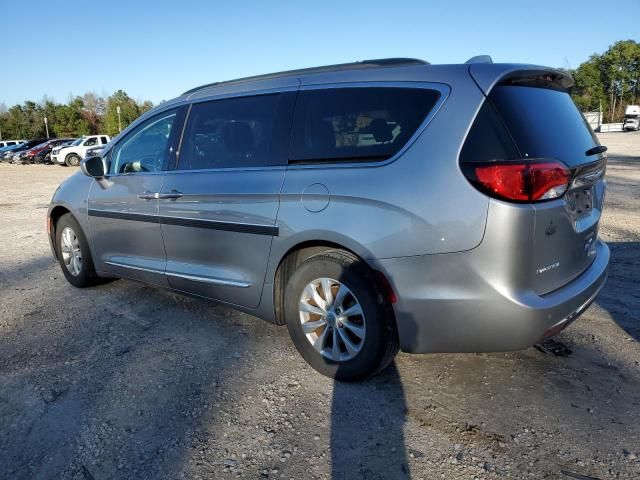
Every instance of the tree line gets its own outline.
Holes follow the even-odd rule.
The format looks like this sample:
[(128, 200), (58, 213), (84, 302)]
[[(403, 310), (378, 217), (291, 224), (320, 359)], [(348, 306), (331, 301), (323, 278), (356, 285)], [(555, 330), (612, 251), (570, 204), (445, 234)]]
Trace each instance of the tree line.
[[(39, 102), (28, 100), (21, 104), (8, 108), (0, 102), (0, 138), (28, 139), (46, 136), (45, 116), (48, 119), (49, 137), (74, 137), (82, 135), (103, 133), (114, 135), (142, 114), (154, 107), (150, 101), (137, 101), (128, 96), (123, 90), (119, 90), (105, 99), (91, 92), (75, 97), (65, 104), (57, 103), (45, 97)], [(569, 70), (576, 82), (570, 93), (578, 107), (583, 111), (603, 111), (605, 122), (622, 121), (626, 105), (640, 103), (640, 43), (632, 40), (617, 41), (602, 54), (594, 54), (576, 69)], [(117, 111), (120, 106), (120, 125)]]
[(621, 122), (624, 115), (625, 106), (640, 103), (640, 43), (632, 40), (617, 41), (602, 54), (594, 54), (576, 69), (570, 71), (574, 78), (575, 84), (572, 90), (572, 96), (575, 102), (582, 111), (602, 111), (604, 116), (603, 122)]
[[(91, 92), (71, 98), (68, 103), (57, 103), (45, 96), (40, 102), (28, 100), (23, 103), (7, 108), (4, 103), (0, 103), (0, 131), (2, 139), (18, 139), (41, 138), (47, 136), (47, 125), (50, 138), (75, 137), (83, 135), (104, 133), (112, 136), (120, 132), (120, 126), (124, 128), (139, 116), (154, 107), (151, 101), (137, 101), (128, 96), (123, 90), (118, 90), (112, 95), (106, 98)], [(120, 121), (119, 123), (117, 108), (120, 107)], [(45, 116), (48, 122), (45, 126)]]

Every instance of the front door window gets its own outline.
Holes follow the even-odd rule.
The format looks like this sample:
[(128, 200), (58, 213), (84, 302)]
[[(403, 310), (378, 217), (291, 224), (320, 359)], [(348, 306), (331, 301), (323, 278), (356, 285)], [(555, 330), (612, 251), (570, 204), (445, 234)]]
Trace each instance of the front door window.
[(162, 170), (164, 160), (169, 142), (169, 138), (176, 115), (175, 110), (160, 115), (130, 133), (115, 146), (111, 155), (110, 174), (120, 174), (138, 172), (154, 172)]

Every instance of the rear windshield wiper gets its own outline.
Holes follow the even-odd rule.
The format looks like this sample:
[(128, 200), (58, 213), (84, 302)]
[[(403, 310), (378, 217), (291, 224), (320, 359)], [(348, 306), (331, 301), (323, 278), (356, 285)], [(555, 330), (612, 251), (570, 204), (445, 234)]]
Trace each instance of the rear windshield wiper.
[(590, 156), (606, 152), (608, 148), (607, 147), (603, 145), (599, 145), (592, 148), (588, 149), (585, 153), (586, 156)]

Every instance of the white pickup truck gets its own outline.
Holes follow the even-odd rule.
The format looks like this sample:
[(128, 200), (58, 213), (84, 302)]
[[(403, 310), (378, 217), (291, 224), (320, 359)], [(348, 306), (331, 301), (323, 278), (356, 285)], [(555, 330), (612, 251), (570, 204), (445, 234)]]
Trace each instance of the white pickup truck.
[(106, 135), (92, 135), (79, 138), (69, 145), (54, 148), (51, 153), (51, 161), (55, 164), (70, 166), (78, 166), (85, 157), (87, 150), (94, 147), (104, 146), (112, 139)]
[(623, 126), (623, 130), (633, 130), (637, 131), (640, 130), (640, 106), (636, 105), (630, 105), (626, 108)]

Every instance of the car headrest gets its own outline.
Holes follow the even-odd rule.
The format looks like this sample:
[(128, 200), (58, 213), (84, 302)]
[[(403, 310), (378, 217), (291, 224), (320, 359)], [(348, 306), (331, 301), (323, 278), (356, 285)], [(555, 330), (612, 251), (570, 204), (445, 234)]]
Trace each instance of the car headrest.
[(390, 142), (393, 138), (392, 127), (388, 124), (386, 120), (380, 118), (376, 118), (371, 122), (370, 127), (371, 132), (373, 135), (376, 142), (381, 143)]

